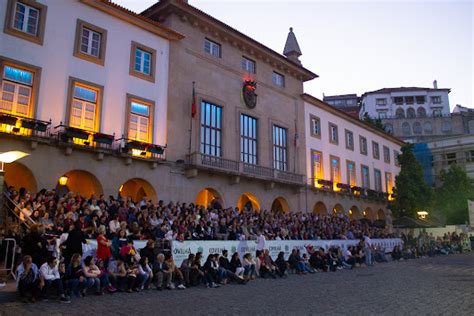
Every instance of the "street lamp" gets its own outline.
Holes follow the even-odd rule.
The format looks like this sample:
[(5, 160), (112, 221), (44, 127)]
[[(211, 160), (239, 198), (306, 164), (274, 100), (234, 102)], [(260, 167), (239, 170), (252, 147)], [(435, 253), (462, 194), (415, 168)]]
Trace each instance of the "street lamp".
[(417, 214), (420, 219), (425, 219), (427, 217), (428, 213), (427, 211), (418, 211)]
[(4, 224), (3, 223), (4, 217), (3, 206), (4, 182), (5, 175), (4, 166), (7, 163), (11, 163), (24, 157), (29, 155), (30, 154), (20, 151), (7, 151), (9, 152), (0, 153), (0, 225)]

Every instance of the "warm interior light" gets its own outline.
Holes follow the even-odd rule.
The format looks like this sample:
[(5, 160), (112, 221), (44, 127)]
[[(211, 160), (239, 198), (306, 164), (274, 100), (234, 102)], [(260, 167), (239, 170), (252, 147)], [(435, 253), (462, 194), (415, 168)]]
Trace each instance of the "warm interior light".
[(365, 218), (367, 215), (367, 213), (364, 209), (363, 214)]
[(123, 184), (122, 184), (119, 189), (119, 192), (122, 192), (123, 188)]
[(349, 215), (352, 215), (353, 214), (352, 210), (349, 210)]
[(333, 191), (337, 192), (342, 190), (341, 189), (341, 187), (340, 189), (337, 185), (339, 184), (336, 182), (334, 182), (333, 185)]
[(59, 179), (59, 184), (62, 186), (66, 186), (68, 179), (68, 177), (66, 176), (61, 176)]
[(420, 219), (425, 219), (429, 213), (426, 211), (418, 211), (417, 214), (418, 215)]

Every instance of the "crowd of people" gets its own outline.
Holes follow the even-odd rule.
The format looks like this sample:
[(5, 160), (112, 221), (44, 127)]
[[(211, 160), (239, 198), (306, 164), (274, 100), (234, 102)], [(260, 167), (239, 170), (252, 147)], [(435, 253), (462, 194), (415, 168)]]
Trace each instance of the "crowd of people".
[[(18, 292), (23, 301), (48, 300), (53, 288), (61, 302), (69, 303), (73, 299), (92, 294), (99, 295), (118, 292), (136, 292), (148, 290), (183, 289), (193, 286), (204, 285), (210, 289), (230, 283), (244, 284), (257, 278), (285, 278), (289, 273), (300, 274), (335, 271), (387, 261), (385, 250), (372, 244), (370, 239), (393, 237), (382, 228), (374, 227), (368, 221), (353, 220), (341, 215), (323, 216), (299, 212), (287, 213), (232, 208), (224, 209), (181, 203), (165, 204), (161, 201), (155, 204), (145, 198), (137, 203), (130, 199), (94, 197), (87, 199), (71, 192), (59, 197), (55, 191), (43, 190), (32, 196), (24, 190), (16, 191), (10, 187), (9, 198), (18, 216), (29, 228), (26, 234), (19, 231), (19, 226), (9, 231), (8, 236), (17, 240), (20, 263), (16, 270)], [(261, 248), (254, 253), (230, 254), (226, 250), (203, 257), (202, 252), (192, 253), (178, 267), (167, 244), (172, 240), (242, 240), (247, 239), (263, 240), (351, 239), (358, 240), (358, 244), (344, 249), (337, 247), (315, 249), (309, 245), (303, 254), (295, 248), (287, 259), (282, 251), (273, 259), (267, 249)], [(97, 247), (93, 254), (83, 254), (83, 245), (88, 243), (87, 239), (96, 239)], [(391, 256), (397, 260), (406, 257), (406, 250), (412, 243), (408, 238), (399, 258)], [(146, 247), (137, 250), (133, 242), (137, 240), (146, 240)], [(427, 236), (418, 246), (429, 254), (425, 243), (431, 244)], [(449, 236), (449, 247), (454, 251), (456, 235)], [(442, 250), (446, 249), (444, 242)]]

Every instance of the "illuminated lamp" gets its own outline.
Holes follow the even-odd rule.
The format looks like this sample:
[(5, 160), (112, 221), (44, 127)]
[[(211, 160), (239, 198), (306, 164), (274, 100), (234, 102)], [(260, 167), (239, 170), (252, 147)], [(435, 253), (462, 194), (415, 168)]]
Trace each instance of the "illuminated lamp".
[(59, 184), (62, 186), (66, 186), (66, 185), (68, 181), (68, 177), (64, 175), (65, 176), (61, 176), (59, 179)]
[(429, 213), (426, 211), (418, 211), (417, 214), (420, 219), (425, 219), (428, 215)]
[(0, 172), (4, 172), (3, 168), (5, 163), (11, 163), (17, 160), (29, 155), (30, 154), (20, 151), (8, 151), (10, 152), (5, 152), (0, 154)]
[(367, 211), (364, 210), (363, 212), (363, 216), (366, 217), (367, 215)]
[(352, 215), (353, 214), (352, 210), (349, 210), (349, 215)]
[(119, 192), (122, 192), (123, 188), (123, 184), (122, 184), (119, 189)]

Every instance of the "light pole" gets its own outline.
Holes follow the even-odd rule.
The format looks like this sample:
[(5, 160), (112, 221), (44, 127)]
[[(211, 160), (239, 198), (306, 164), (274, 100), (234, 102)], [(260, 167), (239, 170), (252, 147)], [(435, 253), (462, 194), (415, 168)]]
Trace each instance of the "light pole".
[(0, 153), (0, 225), (4, 224), (5, 215), (4, 210), (4, 204), (3, 200), (4, 190), (4, 180), (5, 176), (4, 165), (7, 163), (11, 163), (17, 160), (29, 155), (30, 154), (19, 151), (10, 151), (8, 152)]

